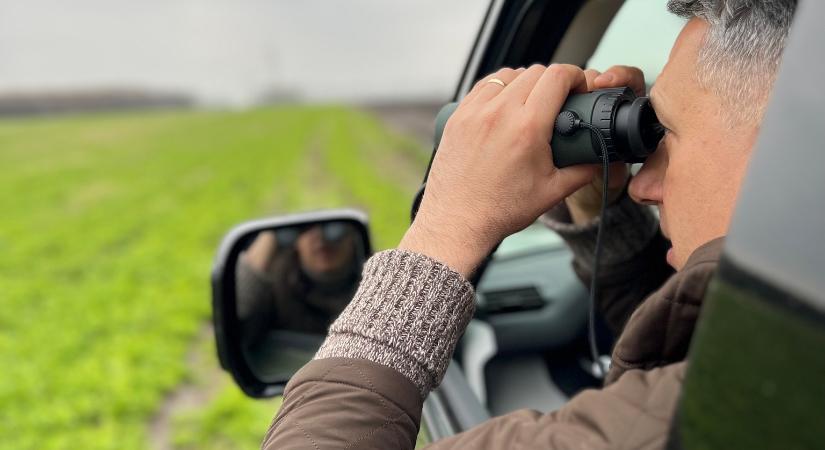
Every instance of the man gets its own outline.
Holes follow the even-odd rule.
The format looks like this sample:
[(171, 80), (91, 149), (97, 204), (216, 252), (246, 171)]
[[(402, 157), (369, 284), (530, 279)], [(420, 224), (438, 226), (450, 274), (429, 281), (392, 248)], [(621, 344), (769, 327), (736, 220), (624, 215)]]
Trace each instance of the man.
[(255, 237), (249, 248), (240, 255), (236, 271), (237, 316), (241, 322), (245, 341), (251, 344), (258, 344), (262, 336), (272, 329), (287, 330), (324, 335), (330, 322), (339, 315), (350, 301), (357, 287), (361, 268), (365, 259), (360, 237), (353, 225), (341, 222), (331, 222), (300, 229), (292, 227), (262, 232)]
[[(317, 355), (288, 385), (282, 409), (264, 441), (265, 448), (413, 448), (424, 396), (441, 380), (456, 342), (473, 312), (473, 294), (466, 278), (499, 240), (533, 222), (547, 210), (544, 220), (563, 234), (574, 251), (577, 273), (588, 278), (597, 194), (596, 167), (555, 168), (547, 156), (553, 120), (569, 92), (628, 84), (639, 90), (644, 83), (638, 70), (618, 66), (601, 75), (569, 66), (555, 65), (514, 70), (505, 68), (478, 83), (464, 99), (446, 126), (418, 215), (397, 249), (377, 254), (366, 264), (363, 281), (355, 298), (330, 329), (329, 336)], [(552, 415), (521, 411), (490, 420), (472, 430), (433, 444), (432, 448), (583, 448), (664, 448), (685, 369), (685, 356), (694, 322), (724, 236), (780, 60), (795, 5), (793, 0), (754, 1), (670, 0), (669, 10), (689, 19), (673, 47), (668, 63), (651, 93), (655, 109), (667, 131), (659, 147), (629, 184), (626, 197), (621, 180), (614, 188), (614, 201), (607, 216), (615, 236), (608, 244), (601, 308), (620, 335), (604, 389), (584, 391)], [(661, 235), (652, 216), (630, 201), (657, 206), (661, 216)], [(662, 268), (662, 259), (679, 272), (672, 276)]]

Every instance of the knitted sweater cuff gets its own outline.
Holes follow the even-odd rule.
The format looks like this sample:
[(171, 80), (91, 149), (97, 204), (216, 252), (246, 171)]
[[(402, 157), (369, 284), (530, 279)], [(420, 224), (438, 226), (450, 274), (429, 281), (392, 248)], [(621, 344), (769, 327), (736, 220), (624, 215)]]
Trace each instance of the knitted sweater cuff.
[[(625, 192), (620, 199), (606, 208), (605, 217), (606, 230), (603, 239), (602, 262), (605, 266), (620, 264), (631, 259), (646, 247), (658, 231), (658, 219), (650, 208), (634, 202)], [(574, 255), (574, 259), (580, 267), (592, 270), (596, 238), (600, 216), (585, 224), (573, 224), (567, 206), (562, 202), (539, 218), (541, 222), (556, 232), (564, 239)]]
[(473, 289), (470, 283), (459, 274), (443, 264), (423, 255), (403, 250), (389, 250), (375, 254), (366, 262), (361, 283), (352, 301), (331, 326), (327, 337), (314, 359), (341, 357), (365, 359), (393, 368), (411, 380), (418, 388), (422, 399), (441, 382), (458, 341), (473, 314), (475, 306)]

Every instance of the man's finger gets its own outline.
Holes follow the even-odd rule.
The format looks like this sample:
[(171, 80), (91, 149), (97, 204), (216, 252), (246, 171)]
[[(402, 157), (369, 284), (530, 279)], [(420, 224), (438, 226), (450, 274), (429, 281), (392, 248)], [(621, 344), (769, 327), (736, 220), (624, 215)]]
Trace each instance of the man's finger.
[[(512, 83), (516, 80), (520, 72), (514, 69), (504, 68), (497, 72), (484, 83), (484, 85), (480, 86), (476, 94), (469, 102), (476, 103), (485, 102), (497, 96), (501, 95), (504, 90)], [(494, 79), (498, 79), (506, 85), (502, 87), (500, 84), (491, 82)]]
[(594, 85), (595, 89), (599, 89), (617, 87), (628, 86), (639, 96), (645, 95), (646, 91), (646, 86), (643, 72), (639, 68), (628, 66), (617, 65), (612, 67), (594, 79)]
[(556, 170), (546, 187), (546, 194), (551, 200), (552, 205), (548, 205), (548, 209), (571, 194), (592, 181), (594, 174), (598, 173), (599, 165), (584, 164), (582, 165), (576, 165)]
[[(499, 78), (499, 73), (502, 71), (509, 71), (514, 69), (507, 68), (503, 68), (495, 72), (488, 75), (477, 81), (473, 87), (467, 95), (462, 99), (462, 103), (469, 103), (472, 99), (476, 97), (479, 92), (490, 84), (492, 84), (488, 81), (494, 78)], [(515, 70), (516, 74), (523, 72), (524, 68), (520, 68)]]
[(602, 73), (594, 69), (586, 69), (585, 72), (585, 77), (587, 81), (587, 87), (588, 91), (592, 91), (596, 89), (594, 80)]
[(540, 122), (541, 129), (549, 136), (552, 131), (555, 119), (568, 95), (572, 92), (587, 92), (587, 84), (584, 72), (577, 66), (562, 64), (553, 64), (546, 69), (539, 80), (537, 81), (525, 103), (529, 114), (537, 118)]
[(510, 83), (502, 93), (501, 101), (508, 101), (517, 102), (522, 105), (532, 90), (535, 84), (545, 71), (546, 67), (539, 64), (534, 64), (522, 73), (511, 83)]
[[(613, 189), (623, 187), (626, 183), (629, 174), (628, 165), (623, 162), (615, 162), (610, 164), (609, 171), (609, 189)], [(594, 178), (594, 182), (599, 185), (599, 190), (603, 181), (603, 173), (601, 168), (598, 173)]]

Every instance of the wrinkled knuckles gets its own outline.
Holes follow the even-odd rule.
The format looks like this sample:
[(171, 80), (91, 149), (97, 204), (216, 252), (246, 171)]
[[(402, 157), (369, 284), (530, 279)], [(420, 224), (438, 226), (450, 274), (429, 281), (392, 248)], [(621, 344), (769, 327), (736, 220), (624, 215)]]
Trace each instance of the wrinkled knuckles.
[(507, 76), (515, 73), (516, 71), (515, 69), (507, 67), (505, 67), (496, 72), (496, 76), (500, 77), (503, 76)]
[(561, 64), (552, 64), (547, 67), (546, 71), (549, 76), (555, 79), (561, 79), (566, 78), (567, 74), (568, 74), (569, 70), (568, 68)]
[(490, 80), (499, 76), (502, 69), (498, 71), (485, 76), (476, 82), (470, 92), (477, 91), (486, 86), (489, 81)]
[(533, 64), (522, 73), (522, 76), (531, 77), (538, 77), (547, 68), (540, 64)]
[(492, 73), (491, 75), (486, 76), (476, 82), (468, 93), (467, 96), (472, 93), (478, 91), (487, 81), (493, 77)]

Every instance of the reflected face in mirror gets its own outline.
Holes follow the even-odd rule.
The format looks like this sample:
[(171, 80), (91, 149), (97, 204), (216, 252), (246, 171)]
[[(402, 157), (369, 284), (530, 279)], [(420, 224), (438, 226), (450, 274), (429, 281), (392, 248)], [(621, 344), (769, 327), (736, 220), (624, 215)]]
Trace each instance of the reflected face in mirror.
[(301, 266), (309, 277), (318, 282), (334, 281), (348, 275), (352, 269), (351, 265), (356, 252), (355, 243), (356, 234), (349, 224), (333, 222), (321, 225), (314, 225), (299, 235), (296, 244)]
[(344, 221), (303, 224), (261, 231), (247, 239), (246, 249), (240, 253), (235, 266), (236, 309), (244, 353), (251, 369), (261, 380), (274, 380), (289, 376), (310, 359), (323, 340), (328, 328), (351, 300), (358, 285), (366, 251), (364, 236), (354, 224)]

